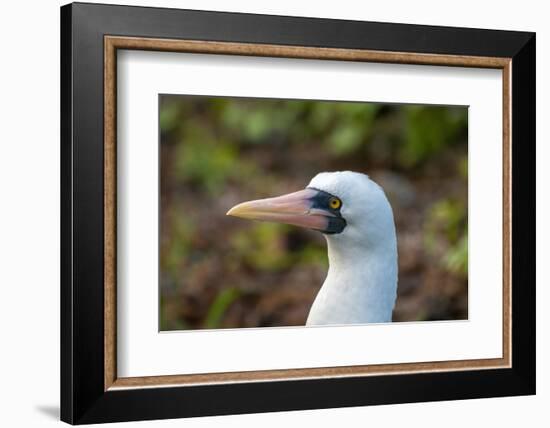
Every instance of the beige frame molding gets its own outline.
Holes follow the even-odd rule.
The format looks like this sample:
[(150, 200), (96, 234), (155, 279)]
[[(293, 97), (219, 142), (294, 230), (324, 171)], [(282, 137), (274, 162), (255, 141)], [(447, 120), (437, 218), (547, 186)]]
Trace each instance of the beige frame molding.
[[(319, 378), (354, 377), (373, 375), (386, 375), (410, 373), (509, 368), (512, 362), (511, 347), (511, 244), (511, 190), (512, 176), (511, 153), (511, 58), (426, 54), (399, 52), (240, 43), (105, 36), (104, 41), (104, 390), (134, 388), (246, 382)], [(117, 49), (273, 57), (429, 65), (453, 66), (500, 69), (503, 77), (503, 288), (503, 358), (372, 365), (236, 372), (118, 378), (116, 364), (116, 216), (116, 122)]]

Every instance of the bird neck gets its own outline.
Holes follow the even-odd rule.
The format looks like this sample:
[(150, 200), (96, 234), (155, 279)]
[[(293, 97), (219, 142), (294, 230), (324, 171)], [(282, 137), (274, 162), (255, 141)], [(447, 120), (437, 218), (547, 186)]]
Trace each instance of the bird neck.
[(396, 266), (397, 260), (397, 245), (395, 233), (391, 234), (387, 234), (385, 238), (375, 243), (359, 241), (353, 242), (342, 240), (332, 236), (327, 237), (327, 248), (330, 270), (337, 271), (342, 274), (346, 274), (354, 276), (364, 268), (372, 269), (376, 268), (377, 272), (382, 273), (386, 272), (389, 267)]
[(329, 269), (326, 279), (313, 305), (308, 318), (308, 325), (319, 324), (358, 324), (391, 321), (392, 313), (396, 295), (397, 281), (397, 252), (395, 236), (385, 239), (383, 244), (372, 246), (365, 244), (358, 243), (354, 245), (334, 237), (327, 237)]

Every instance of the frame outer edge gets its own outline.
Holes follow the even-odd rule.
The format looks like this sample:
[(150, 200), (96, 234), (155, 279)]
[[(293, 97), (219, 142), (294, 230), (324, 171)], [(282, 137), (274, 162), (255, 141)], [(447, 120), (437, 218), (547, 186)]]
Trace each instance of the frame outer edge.
[(61, 6), (60, 13), (60, 21), (61, 25), (60, 38), (60, 126), (61, 133), (60, 150), (60, 163), (61, 167), (60, 182), (61, 191), (60, 204), (60, 226), (61, 234), (60, 251), (60, 272), (61, 282), (60, 321), (61, 325), (60, 344), (60, 420), (69, 423), (74, 423), (74, 400), (73, 327), (73, 252), (72, 240), (73, 236), (73, 222), (72, 199), (73, 184), (72, 171), (73, 166), (72, 151), (73, 147), (72, 135), (73, 85), (72, 64), (73, 60), (72, 5)]
[[(61, 7), (61, 348), (61, 418), (67, 423), (105, 422), (335, 407), (531, 394), (535, 392), (535, 341), (534, 306), (534, 224), (522, 225), (517, 217), (532, 223), (534, 203), (535, 48), (534, 33), (419, 26), (400, 24), (362, 23), (358, 21), (338, 22), (334, 20), (162, 9), (80, 3)], [(443, 35), (441, 43), (434, 39), (408, 52), (450, 53), (493, 53), (498, 57), (513, 57), (512, 129), (517, 144), (511, 146), (515, 181), (511, 197), (520, 206), (512, 214), (512, 225), (518, 239), (511, 258), (521, 260), (512, 273), (515, 286), (513, 293), (513, 369), (486, 370), (483, 375), (477, 371), (429, 373), (422, 376), (424, 386), (411, 396), (411, 386), (420, 384), (420, 375), (372, 377), (368, 387), (356, 378), (343, 378), (331, 380), (296, 380), (291, 388), (275, 381), (265, 383), (142, 389), (134, 391), (104, 391), (104, 361), (98, 361), (105, 351), (104, 337), (98, 338), (98, 328), (103, 330), (104, 314), (97, 315), (99, 300), (104, 301), (103, 291), (97, 300), (95, 285), (99, 276), (90, 270), (91, 278), (79, 276), (83, 271), (80, 263), (73, 263), (73, 256), (96, 256), (99, 238), (88, 234), (82, 224), (82, 192), (91, 195), (94, 203), (98, 204), (96, 183), (81, 181), (96, 168), (97, 152), (88, 146), (96, 144), (105, 130), (96, 130), (100, 120), (98, 104), (103, 98), (97, 73), (100, 38), (107, 34), (157, 36), (167, 38), (186, 38), (202, 40), (223, 40), (229, 42), (286, 44), (280, 40), (288, 40), (298, 45), (309, 45), (321, 27), (339, 31), (344, 24), (353, 27), (352, 32), (326, 32), (319, 44), (338, 48), (350, 44), (366, 45), (350, 41), (360, 28), (372, 28), (424, 35), (428, 32)], [(380, 45), (416, 45), (396, 36), (382, 41), (376, 38), (367, 43), (379, 51), (385, 50)], [(232, 20), (240, 25), (204, 28), (206, 19), (218, 24)], [(274, 33), (274, 24), (288, 26), (290, 33)], [(250, 31), (248, 23), (263, 23), (259, 33)], [(206, 397), (226, 399), (213, 407)], [(82, 248), (82, 236), (91, 240), (89, 247)], [(98, 231), (100, 227), (92, 217), (91, 230)], [(81, 151), (93, 156), (87, 165)], [(470, 391), (471, 384), (482, 380), (478, 388)], [(273, 402), (261, 397), (262, 390)], [(96, 218), (105, 214), (102, 206), (100, 215), (94, 211)], [(517, 146), (518, 135), (521, 139), (522, 149)], [(91, 102), (90, 106), (81, 106), (82, 101)], [(98, 265), (96, 259), (85, 266)], [(449, 381), (456, 387), (448, 389)], [(102, 226), (101, 241), (105, 238)]]
[(525, 394), (536, 394), (536, 236), (536, 197), (535, 193), (536, 185), (536, 34), (531, 32), (530, 38), (512, 59), (512, 109), (515, 114), (512, 117), (512, 164), (514, 179), (512, 183), (512, 221), (512, 235), (514, 242), (512, 249), (512, 259), (514, 264), (512, 272), (513, 330), (513, 370), (518, 377)]

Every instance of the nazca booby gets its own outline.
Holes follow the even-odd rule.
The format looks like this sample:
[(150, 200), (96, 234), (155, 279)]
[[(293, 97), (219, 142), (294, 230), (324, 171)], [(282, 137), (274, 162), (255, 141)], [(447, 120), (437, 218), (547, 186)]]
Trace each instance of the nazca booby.
[(356, 324), (390, 322), (396, 297), (397, 285), (397, 241), (392, 209), (382, 188), (365, 174), (348, 171), (318, 173), (305, 189), (286, 195), (241, 203), (230, 209), (227, 215), (249, 219), (277, 222), (313, 229), (323, 233), (327, 242), (329, 268), (327, 276), (309, 312), (306, 325)]

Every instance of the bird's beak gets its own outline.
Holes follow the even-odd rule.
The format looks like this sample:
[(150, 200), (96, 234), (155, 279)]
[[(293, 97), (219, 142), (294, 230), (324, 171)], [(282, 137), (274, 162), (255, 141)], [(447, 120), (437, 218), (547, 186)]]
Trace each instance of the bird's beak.
[(305, 189), (300, 191), (277, 197), (244, 202), (235, 206), (228, 211), (227, 215), (241, 218), (275, 222), (288, 224), (321, 231), (327, 230), (331, 218), (335, 215), (323, 209), (314, 208), (315, 199), (319, 192), (314, 189)]

